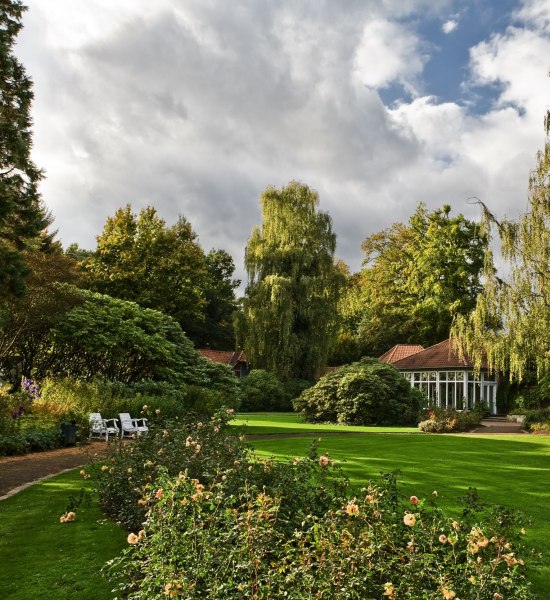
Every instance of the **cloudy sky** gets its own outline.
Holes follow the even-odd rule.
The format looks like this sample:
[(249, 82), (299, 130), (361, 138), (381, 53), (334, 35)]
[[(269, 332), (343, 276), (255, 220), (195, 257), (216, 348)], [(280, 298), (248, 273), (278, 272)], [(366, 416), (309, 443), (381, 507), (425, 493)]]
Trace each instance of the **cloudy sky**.
[(360, 242), (369, 234), (409, 217), (421, 200), (434, 209), (448, 202), (455, 211), (477, 219), (480, 211), (466, 199), (478, 196), (499, 214), (515, 217), (526, 208), (528, 174), (544, 141), (543, 118), (550, 102), (550, 0), (155, 0), (26, 0), (28, 8), (16, 51), (34, 82), (34, 161), (47, 172), (42, 192), (64, 245), (74, 242), (92, 250), (107, 217), (129, 201), (136, 210), (152, 204), (170, 225), (181, 213), (189, 219), (205, 250), (218, 246), (232, 253), (241, 279), (244, 248), (253, 226), (260, 223), (259, 195), (269, 185), (282, 186), (294, 178), (319, 191), (321, 209), (330, 212), (338, 239), (337, 254), (357, 271), (362, 261)]

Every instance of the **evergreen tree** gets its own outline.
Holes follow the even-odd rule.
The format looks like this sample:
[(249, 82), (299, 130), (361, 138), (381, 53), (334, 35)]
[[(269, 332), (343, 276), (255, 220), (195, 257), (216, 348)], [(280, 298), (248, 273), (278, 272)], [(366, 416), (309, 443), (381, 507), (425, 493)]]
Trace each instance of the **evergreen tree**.
[(304, 184), (292, 182), (280, 190), (270, 186), (261, 196), (262, 226), (254, 229), (246, 247), (245, 264), (249, 280), (242, 312), (237, 320), (237, 334), (253, 367), (275, 372), (284, 378), (295, 377), (309, 379), (320, 373), (324, 366), (334, 337), (337, 299), (342, 276), (334, 262), (336, 235), (332, 232), (330, 215), (318, 211), (319, 195)]
[[(544, 149), (537, 154), (538, 165), (529, 178), (529, 206), (527, 211), (517, 222), (509, 220), (498, 221), (483, 203), (483, 225), (489, 233), (496, 227), (501, 244), (503, 258), (506, 265), (498, 275), (493, 265), (492, 251), (487, 251), (485, 265), (485, 285), (482, 293), (478, 295), (475, 309), (470, 315), (457, 318), (452, 331), (458, 346), (474, 358), (479, 367), (484, 356), (493, 369), (509, 373), (512, 379), (522, 380), (529, 371), (536, 369), (539, 378), (550, 375), (550, 138), (550, 113), (546, 114), (545, 123), (546, 139)], [(502, 273), (510, 273), (506, 279), (501, 279)]]
[(30, 109), (33, 97), (32, 84), (23, 67), (14, 55), (12, 49), (17, 35), (22, 27), (21, 19), (25, 8), (19, 0), (0, 0), (0, 301), (23, 292), (25, 275), (29, 272), (22, 255), (29, 242), (37, 238), (48, 225), (49, 220), (42, 206), (37, 187), (42, 176), (41, 172), (30, 159), (32, 141)]

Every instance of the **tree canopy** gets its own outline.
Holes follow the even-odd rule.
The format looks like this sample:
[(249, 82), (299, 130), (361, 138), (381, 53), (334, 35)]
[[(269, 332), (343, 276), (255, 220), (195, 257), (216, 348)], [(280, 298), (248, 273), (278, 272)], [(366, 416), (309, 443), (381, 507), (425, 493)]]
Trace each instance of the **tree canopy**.
[(16, 58), (12, 50), (17, 35), (22, 27), (21, 19), (25, 8), (18, 0), (1, 0), (0, 5), (0, 301), (10, 296), (22, 294), (24, 287), (24, 278), (28, 272), (23, 253), (29, 242), (37, 238), (49, 223), (38, 192), (38, 184), (43, 175), (30, 158), (32, 138), (30, 110), (33, 97), (32, 83), (21, 63)]
[(365, 253), (364, 267), (354, 285), (361, 287), (361, 303), (354, 306), (361, 313), (357, 333), (363, 352), (378, 356), (397, 343), (419, 343), (427, 347), (447, 338), (455, 315), (469, 313), (481, 288), (480, 278), (483, 268), (487, 237), (480, 229), (479, 225), (461, 215), (451, 218), (449, 205), (430, 213), (421, 203), (407, 224), (396, 223), (388, 229), (370, 236), (364, 241), (362, 247)]
[(529, 179), (529, 202), (527, 212), (517, 221), (505, 219), (499, 221), (482, 203), (483, 215), (483, 225), (489, 234), (495, 229), (501, 242), (503, 265), (498, 272), (494, 268), (492, 250), (487, 250), (484, 270), (485, 284), (482, 292), (477, 297), (475, 309), (471, 314), (457, 317), (453, 330), (457, 345), (471, 356), (479, 367), (485, 358), (492, 368), (509, 373), (512, 379), (522, 380), (529, 371), (535, 369), (539, 377), (550, 375), (550, 138), (550, 113), (546, 114), (545, 123), (546, 139), (544, 149), (537, 153), (537, 165)]
[(206, 257), (189, 222), (181, 215), (175, 225), (167, 226), (153, 207), (146, 207), (136, 216), (129, 205), (116, 211), (113, 217), (108, 218), (103, 231), (98, 237), (96, 251), (87, 257), (79, 248), (70, 248), (71, 252), (82, 256), (91, 289), (118, 298), (136, 302), (144, 307), (158, 310), (175, 318), (189, 337), (199, 345), (233, 347), (231, 315), (235, 307), (234, 289), (239, 284), (230, 278), (235, 268), (231, 257), (223, 250), (213, 251)]
[(327, 356), (333, 340), (336, 322), (336, 305), (342, 276), (334, 263), (336, 237), (332, 230), (331, 219), (327, 213), (318, 211), (319, 195), (305, 184), (292, 182), (281, 189), (270, 187), (261, 195), (262, 226), (254, 229), (246, 247), (245, 258), (248, 280), (242, 311), (237, 321), (238, 338), (242, 343), (252, 367), (275, 372), (283, 378), (299, 377), (311, 380), (326, 364)]
[(83, 290), (75, 290), (80, 296), (80, 303), (67, 312), (56, 324), (50, 332), (51, 344), (47, 373), (89, 379), (99, 375), (113, 381), (128, 383), (145, 380), (175, 383), (187, 382), (190, 369), (199, 365), (199, 357), (175, 320), (159, 311), (145, 309), (134, 303)]

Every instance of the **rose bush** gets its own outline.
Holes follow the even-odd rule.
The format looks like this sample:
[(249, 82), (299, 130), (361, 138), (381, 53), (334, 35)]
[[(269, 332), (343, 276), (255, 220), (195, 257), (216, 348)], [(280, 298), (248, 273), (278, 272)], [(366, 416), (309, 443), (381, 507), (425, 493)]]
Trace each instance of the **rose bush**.
[[(522, 530), (517, 517), (504, 509), (484, 510), (471, 494), (461, 519), (452, 519), (437, 508), (434, 500), (402, 499), (398, 493), (396, 475), (388, 475), (353, 497), (332, 496), (332, 505), (321, 513), (308, 512), (305, 504), (298, 514), (283, 508), (294, 489), (280, 490), (253, 485), (244, 477), (239, 488), (229, 483), (231, 472), (222, 469), (208, 483), (182, 472), (176, 478), (164, 473), (147, 490), (148, 519), (138, 533), (132, 532), (128, 538), (129, 545), (122, 555), (110, 563), (110, 570), (122, 595), (135, 600), (166, 597), (193, 599), (244, 598), (287, 598), (294, 599), (317, 598), (361, 599), (368, 598), (475, 598), (481, 600), (504, 598), (533, 599), (523, 573), (523, 562), (518, 551)], [(321, 475), (327, 467), (315, 462)]]

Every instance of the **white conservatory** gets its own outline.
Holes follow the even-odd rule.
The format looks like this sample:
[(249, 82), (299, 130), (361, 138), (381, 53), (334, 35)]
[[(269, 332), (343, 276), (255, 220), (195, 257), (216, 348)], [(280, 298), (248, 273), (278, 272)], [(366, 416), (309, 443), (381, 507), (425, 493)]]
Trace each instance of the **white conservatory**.
[(400, 371), (412, 386), (422, 390), (433, 404), (442, 408), (461, 410), (472, 410), (476, 404), (484, 403), (494, 416), (497, 412), (496, 400), (497, 382), (497, 377), (484, 366), (479, 374), (475, 375), (473, 365), (467, 360), (461, 360), (453, 349), (450, 339), (425, 349), (418, 345), (397, 345), (380, 357), (380, 360), (389, 363)]

